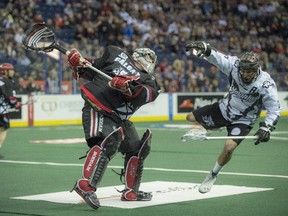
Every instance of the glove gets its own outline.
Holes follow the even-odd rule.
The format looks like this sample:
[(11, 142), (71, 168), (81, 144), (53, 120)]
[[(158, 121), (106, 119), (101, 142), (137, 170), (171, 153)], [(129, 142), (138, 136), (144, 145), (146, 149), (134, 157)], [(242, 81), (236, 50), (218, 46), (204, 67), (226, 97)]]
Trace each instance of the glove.
[(210, 44), (206, 43), (202, 41), (196, 41), (194, 42), (188, 43), (185, 48), (186, 48), (186, 52), (187, 52), (191, 49), (193, 49), (197, 52), (195, 54), (194, 52), (192, 53), (198, 57), (202, 58), (206, 56), (206, 57), (210, 56), (211, 52), (211, 48)]
[(130, 88), (129, 83), (134, 80), (137, 80), (141, 77), (137, 76), (114, 76), (111, 81), (108, 82), (108, 83), (110, 87), (119, 91), (128, 96), (132, 96), (132, 93)]
[(17, 101), (14, 107), (19, 110), (21, 109), (21, 102)]
[(89, 61), (82, 57), (82, 56), (78, 50), (74, 48), (75, 49), (72, 49), (68, 56), (68, 61), (70, 65), (74, 72), (73, 71), (73, 76), (76, 80), (86, 71), (84, 70), (87, 66), (87, 64), (91, 65), (91, 63)]
[(261, 142), (268, 142), (270, 139), (270, 133), (276, 128), (270, 125), (266, 125), (266, 123), (264, 122), (260, 122), (259, 124), (259, 128), (257, 132), (256, 131), (255, 136), (258, 136), (258, 138), (254, 144), (257, 145)]

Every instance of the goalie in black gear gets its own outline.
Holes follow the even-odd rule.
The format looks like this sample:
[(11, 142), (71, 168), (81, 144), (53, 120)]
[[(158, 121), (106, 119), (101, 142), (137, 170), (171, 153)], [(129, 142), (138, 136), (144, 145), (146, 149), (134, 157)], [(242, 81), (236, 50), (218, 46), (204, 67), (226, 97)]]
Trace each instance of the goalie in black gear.
[[(87, 143), (90, 148), (83, 169), (83, 178), (77, 181), (74, 189), (92, 208), (96, 209), (100, 207), (100, 203), (95, 193), (108, 164), (118, 151), (124, 155), (125, 187), (122, 193), (121, 200), (125, 201), (146, 200), (151, 200), (153, 194), (139, 191), (143, 169), (143, 164), (150, 151), (150, 145), (152, 134), (148, 128), (140, 140), (134, 125), (129, 119), (142, 105), (149, 103), (155, 100), (160, 93), (160, 89), (152, 73), (156, 63), (157, 57), (153, 51), (147, 48), (141, 48), (134, 50), (131, 55), (119, 47), (111, 46), (107, 46), (101, 58), (88, 60), (82, 57), (78, 50), (72, 49), (68, 57), (69, 63), (73, 70), (73, 76), (77, 81), (80, 77), (89, 81), (81, 87), (81, 94), (85, 102), (82, 112), (82, 122)], [(113, 78), (108, 82), (102, 76), (87, 68), (87, 64), (90, 64)]]

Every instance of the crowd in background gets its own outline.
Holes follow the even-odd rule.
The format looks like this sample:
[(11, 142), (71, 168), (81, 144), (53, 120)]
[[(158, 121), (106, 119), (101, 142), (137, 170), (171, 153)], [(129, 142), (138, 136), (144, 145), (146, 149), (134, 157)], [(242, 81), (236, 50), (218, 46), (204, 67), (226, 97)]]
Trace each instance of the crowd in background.
[(138, 47), (148, 47), (154, 50), (158, 56), (158, 64), (156, 68), (155, 75), (162, 88), (163, 92), (211, 92), (227, 90), (227, 78), (221, 74), (217, 68), (194, 57), (185, 52), (185, 44), (190, 41), (197, 40), (204, 40), (224, 53), (240, 56), (243, 52), (252, 51), (259, 53), (262, 61), (262, 68), (269, 73), (276, 80), (279, 90), (288, 90), (288, 49), (287, 45), (288, 31), (288, 2), (284, 0), (229, 0), (167, 0), (163, 1), (153, 0), (38, 0), (2, 0), (0, 4), (0, 62), (9, 62), (13, 64), (21, 81), (30, 79), (37, 80), (45, 80), (52, 79), (51, 74), (61, 71), (61, 80), (71, 81), (71, 71), (66, 61), (55, 60), (42, 54), (38, 54), (25, 50), (21, 44), (24, 31), (33, 24), (37, 22), (44, 22), (54, 27), (58, 38), (68, 49), (78, 48), (85, 57), (99, 57), (107, 44), (123, 47), (128, 50), (132, 50)]

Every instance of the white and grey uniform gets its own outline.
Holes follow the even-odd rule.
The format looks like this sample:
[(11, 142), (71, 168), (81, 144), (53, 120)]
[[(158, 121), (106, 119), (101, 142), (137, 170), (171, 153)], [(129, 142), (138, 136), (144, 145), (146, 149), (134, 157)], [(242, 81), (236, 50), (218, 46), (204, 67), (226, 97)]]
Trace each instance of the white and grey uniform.
[(230, 88), (227, 94), (219, 103), (220, 110), (224, 118), (228, 121), (234, 124), (239, 124), (237, 123), (253, 126), (259, 116), (262, 109), (265, 108), (267, 112), (266, 116), (264, 120), (267, 125), (275, 125), (280, 114), (280, 105), (277, 93), (277, 87), (274, 81), (267, 72), (260, 69), (257, 78), (249, 84), (243, 83), (238, 70), (238, 67), (240, 60), (237, 56), (229, 56), (212, 49), (210, 56), (205, 58), (208, 61), (216, 66), (225, 74), (229, 77)]

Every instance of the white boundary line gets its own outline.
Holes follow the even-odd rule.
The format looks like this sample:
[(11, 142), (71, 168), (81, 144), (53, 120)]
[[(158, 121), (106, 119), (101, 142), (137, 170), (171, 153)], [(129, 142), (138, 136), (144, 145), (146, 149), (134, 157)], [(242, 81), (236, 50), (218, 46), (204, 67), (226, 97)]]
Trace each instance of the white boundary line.
[[(73, 167), (84, 166), (81, 164), (59, 163), (49, 162), (44, 162), (24, 161), (4, 160), (0, 160), (0, 162), (5, 163), (24, 164), (39, 165), (58, 166), (71, 166)], [(157, 168), (153, 168), (145, 167), (144, 170), (158, 171), (169, 172), (176, 172), (195, 173), (209, 173), (209, 171), (199, 170), (176, 169)], [(240, 173), (228, 172), (221, 172), (221, 174), (228, 175), (248, 176), (257, 177), (264, 177), (279, 178), (283, 178), (288, 179), (288, 176), (280, 175), (259, 174)], [(120, 169), (124, 168), (121, 166), (108, 166), (108, 168)]]

